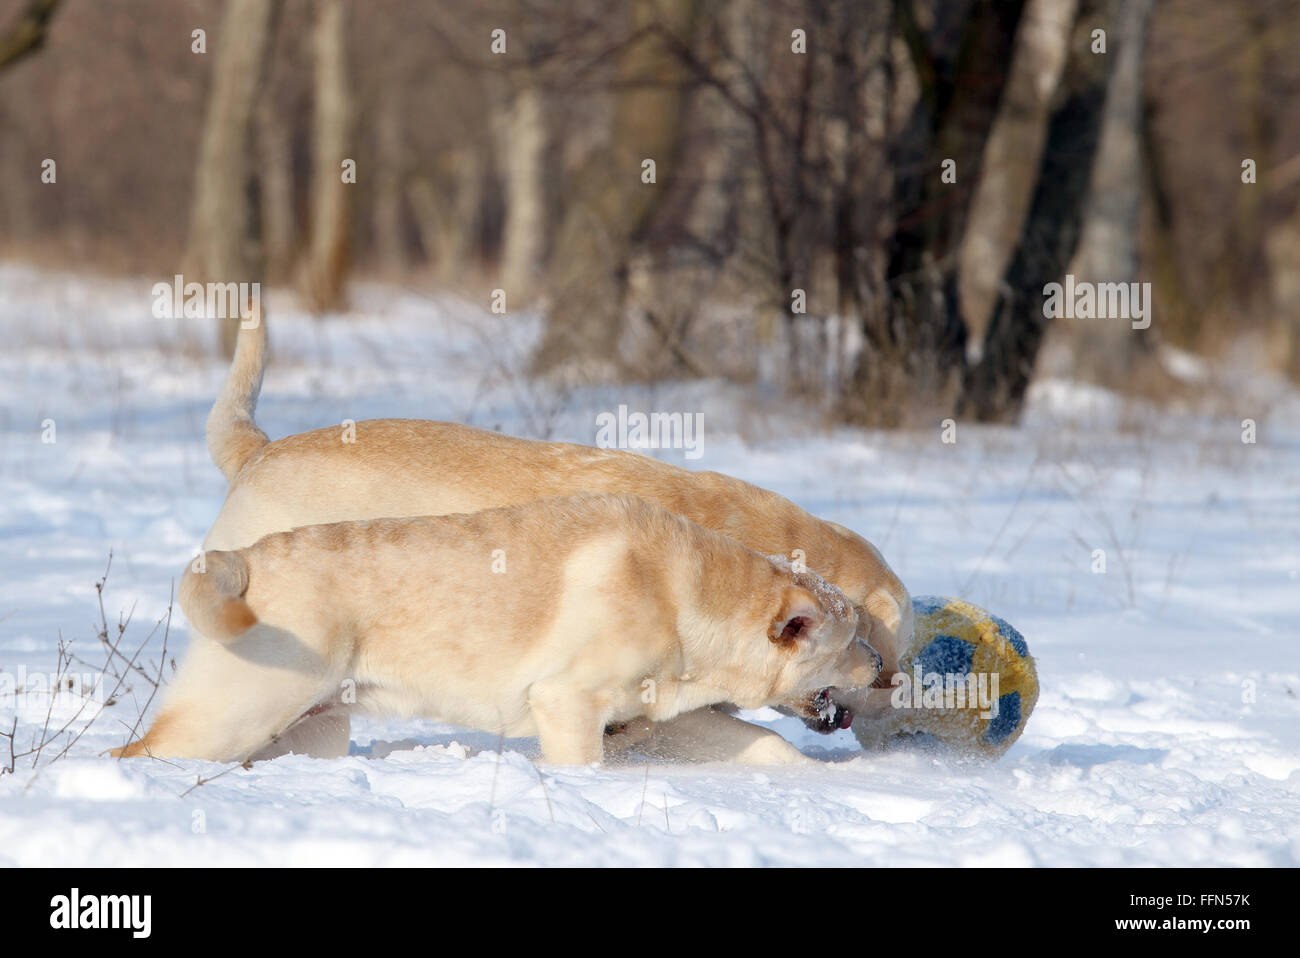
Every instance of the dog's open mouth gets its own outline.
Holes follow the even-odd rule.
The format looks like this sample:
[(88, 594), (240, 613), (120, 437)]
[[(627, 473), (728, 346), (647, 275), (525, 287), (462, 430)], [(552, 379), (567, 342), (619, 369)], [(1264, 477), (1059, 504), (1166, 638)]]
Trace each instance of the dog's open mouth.
[(837, 730), (849, 728), (853, 720), (853, 714), (851, 710), (835, 702), (831, 696), (831, 691), (829, 687), (821, 690), (814, 696), (811, 703), (815, 714), (804, 718), (805, 723), (811, 728), (823, 734), (828, 734)]

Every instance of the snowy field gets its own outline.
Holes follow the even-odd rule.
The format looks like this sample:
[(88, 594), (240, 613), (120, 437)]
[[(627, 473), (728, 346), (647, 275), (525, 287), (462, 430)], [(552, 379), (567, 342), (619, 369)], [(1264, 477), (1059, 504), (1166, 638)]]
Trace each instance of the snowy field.
[[(854, 528), (877, 544), (913, 592), (964, 596), (1018, 626), (1037, 660), (1043, 694), (1023, 736), (997, 764), (967, 764), (918, 752), (863, 753), (848, 731), (822, 738), (775, 714), (760, 715), (824, 764), (793, 771), (635, 761), (622, 768), (564, 770), (533, 765), (533, 745), (427, 723), (354, 720), (352, 755), (332, 762), (289, 757), (243, 769), (189, 761), (113, 761), (99, 753), (125, 740), (153, 688), (137, 674), (80, 738), (75, 696), (0, 696), (0, 733), (15, 725), (18, 753), (50, 727), (70, 729), (0, 779), (0, 863), (16, 865), (313, 865), (494, 864), (573, 865), (1300, 865), (1300, 397), (1265, 377), (1243, 377), (1220, 412), (1156, 412), (1056, 379), (1037, 384), (1023, 429), (960, 427), (956, 444), (940, 443), (940, 429), (890, 434), (826, 430), (770, 392), (704, 383), (550, 394), (517, 375), (534, 327), (525, 317), (490, 317), (453, 301), (361, 286), (351, 316), (311, 321), (274, 293), (268, 297), (272, 356), (258, 419), (272, 437), (350, 419), (391, 416), (449, 419), (523, 435), (593, 442), (597, 412), (618, 408), (705, 413), (703, 456), (658, 453), (693, 468), (718, 469), (781, 492), (812, 512)], [(94, 280), (0, 264), (0, 675), (31, 683), (56, 670), (60, 638), (85, 663), (102, 665), (96, 585), (113, 553), (103, 600), (110, 631), (130, 612), (121, 647), (130, 654), (166, 614), (170, 590), (216, 515), (225, 487), (203, 444), (204, 417), (226, 369), (205, 348), (211, 331), (197, 321), (151, 319), (151, 280)], [(168, 635), (168, 658), (183, 651), (187, 631), (179, 613)], [(163, 630), (157, 630), (138, 661), (156, 669)], [(1258, 442), (1242, 443), (1243, 418), (1258, 422)], [(1096, 549), (1105, 550), (1106, 572), (1094, 572)]]

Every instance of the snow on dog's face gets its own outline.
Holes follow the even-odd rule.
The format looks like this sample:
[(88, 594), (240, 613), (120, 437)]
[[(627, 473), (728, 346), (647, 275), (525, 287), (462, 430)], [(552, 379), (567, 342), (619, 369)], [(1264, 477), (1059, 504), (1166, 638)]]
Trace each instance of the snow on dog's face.
[(786, 581), (768, 631), (770, 661), (776, 674), (771, 697), (815, 729), (826, 732), (849, 727), (853, 718), (851, 711), (831, 699), (831, 688), (856, 689), (871, 686), (879, 673), (882, 657), (856, 636), (857, 612), (840, 590), (811, 572), (795, 572), (788, 561), (778, 556), (769, 558), (779, 578)]

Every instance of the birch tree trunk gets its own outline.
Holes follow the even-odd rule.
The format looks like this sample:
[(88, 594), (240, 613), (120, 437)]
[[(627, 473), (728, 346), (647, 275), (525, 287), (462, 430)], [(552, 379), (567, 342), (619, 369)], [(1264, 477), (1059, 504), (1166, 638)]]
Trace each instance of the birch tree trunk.
[(318, 312), (341, 308), (348, 264), (351, 184), (343, 180), (343, 163), (349, 156), (351, 108), (346, 62), (346, 4), (341, 0), (321, 0), (315, 30), (313, 149), (311, 200), (311, 235), (306, 268), (306, 294), (309, 307)]
[[(1097, 159), (1093, 168), (1086, 214), (1079, 248), (1068, 270), (1080, 282), (1103, 283), (1129, 283), (1138, 279), (1137, 223), (1142, 197), (1142, 74), (1147, 24), (1156, 0), (1126, 0), (1119, 11), (1115, 29), (1110, 32), (1110, 54), (1115, 60), (1104, 111)], [(1153, 333), (1149, 330), (1133, 330), (1128, 322), (1112, 319), (1075, 320), (1071, 336), (1076, 373), (1086, 379), (1114, 387), (1130, 385), (1138, 355), (1153, 354)]]
[(958, 292), (958, 255), (985, 150), (1007, 79), (1017, 26), (1023, 14), (1024, 0), (976, 0), (968, 4), (936, 5), (937, 16), (950, 22), (926, 29), (915, 0), (895, 0), (894, 12), (918, 82), (919, 97), (889, 155), (894, 174), (891, 216), (893, 227), (887, 242), (888, 308), (865, 313), (862, 321), (863, 347), (858, 356), (844, 409), (857, 421), (890, 427), (900, 425), (908, 413), (925, 418), (952, 407), (958, 397), (965, 360), (966, 334)]
[(1048, 323), (1043, 313), (1045, 285), (1061, 280), (1078, 247), (1092, 167), (1098, 151), (1107, 87), (1115, 58), (1091, 53), (1088, 33), (1097, 22), (1112, 22), (1121, 0), (1080, 0), (1065, 71), (1055, 97), (1034, 194), (1020, 239), (1002, 282), (979, 362), (966, 370), (959, 411), (983, 421), (1013, 421), (1019, 416)]
[[(214, 55), (212, 82), (197, 166), (185, 269), (187, 282), (260, 282), (262, 270), (255, 232), (257, 219), (250, 182), (251, 172), (248, 161), (254, 114), (278, 0), (228, 0), (217, 49)], [(239, 316), (220, 319), (220, 344), (225, 355), (232, 355)]]
[(516, 306), (526, 304), (534, 292), (545, 241), (546, 217), (543, 177), (543, 165), (547, 134), (543, 93), (526, 79), (514, 93), (499, 135), (499, 150), (503, 160), (506, 195), (506, 208), (500, 273), (502, 288), (506, 290), (508, 302)]
[(1052, 97), (1064, 68), (1078, 0), (1029, 0), (1018, 32), (1010, 74), (996, 121), (984, 152), (983, 172), (975, 194), (960, 253), (960, 300), (968, 328), (968, 357), (977, 360), (1003, 275), (1024, 222), (1032, 196), (1046, 135)]

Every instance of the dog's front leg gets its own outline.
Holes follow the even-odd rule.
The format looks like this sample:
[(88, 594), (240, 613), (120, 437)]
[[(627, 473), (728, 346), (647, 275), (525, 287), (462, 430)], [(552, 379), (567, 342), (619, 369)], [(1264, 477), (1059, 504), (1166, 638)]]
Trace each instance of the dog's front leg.
[(774, 765), (815, 764), (815, 760), (806, 756), (779, 734), (767, 728), (749, 723), (710, 706), (679, 715), (671, 720), (655, 723), (652, 733), (640, 747), (643, 752), (658, 757), (681, 762), (727, 762), (753, 766)]
[(656, 723), (644, 717), (637, 717), (627, 722), (606, 727), (603, 742), (604, 753), (607, 759), (621, 754), (645, 742), (654, 735)]
[(534, 684), (529, 691), (529, 705), (537, 728), (544, 761), (550, 764), (567, 765), (588, 765), (601, 762), (603, 758), (603, 741), (607, 709), (595, 694), (570, 687), (543, 682)]

